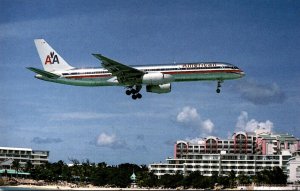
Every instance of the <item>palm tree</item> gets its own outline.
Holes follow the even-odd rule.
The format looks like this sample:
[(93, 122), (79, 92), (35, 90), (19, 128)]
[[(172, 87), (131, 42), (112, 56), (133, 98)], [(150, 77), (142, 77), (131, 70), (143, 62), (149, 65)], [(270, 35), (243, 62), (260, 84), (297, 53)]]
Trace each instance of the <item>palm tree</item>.
[(18, 160), (14, 160), (12, 163), (12, 167), (17, 173), (17, 178), (18, 176), (18, 172), (20, 168), (20, 162)]
[(25, 171), (30, 172), (31, 172), (32, 168), (34, 167), (31, 161), (29, 159), (26, 163), (25, 167)]

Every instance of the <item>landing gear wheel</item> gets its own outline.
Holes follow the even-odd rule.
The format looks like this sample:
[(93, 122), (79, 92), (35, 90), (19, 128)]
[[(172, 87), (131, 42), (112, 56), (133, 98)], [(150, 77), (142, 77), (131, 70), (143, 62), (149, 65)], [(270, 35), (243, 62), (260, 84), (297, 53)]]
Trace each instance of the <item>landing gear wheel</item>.
[(216, 93), (220, 93), (221, 92), (220, 87), (221, 89), (221, 83), (224, 81), (220, 80), (217, 82), (217, 86)]
[(142, 98), (142, 95), (139, 93), (142, 87), (141, 85), (137, 85), (133, 86), (128, 86), (126, 92), (124, 92), (128, 95), (133, 95), (131, 96), (133, 100), (140, 99)]
[(142, 94), (139, 93), (135, 95), (138, 97), (136, 98), (141, 99), (142, 98)]
[(131, 93), (134, 94), (138, 93), (137, 90), (133, 89), (132, 88)]
[(136, 100), (137, 99), (137, 95), (133, 94), (132, 97), (133, 100)]
[(126, 90), (126, 95), (131, 95), (132, 91), (131, 93), (131, 90)]

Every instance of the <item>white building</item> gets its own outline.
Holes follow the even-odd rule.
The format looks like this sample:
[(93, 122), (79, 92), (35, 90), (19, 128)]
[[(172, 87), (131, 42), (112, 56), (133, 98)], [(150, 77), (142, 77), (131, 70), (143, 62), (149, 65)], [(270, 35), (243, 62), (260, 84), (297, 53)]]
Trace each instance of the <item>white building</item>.
[(288, 182), (296, 182), (300, 181), (300, 153), (298, 152), (296, 153), (295, 153), (293, 157), (289, 159), (288, 163), (287, 164), (287, 168)]
[(259, 171), (266, 169), (272, 170), (271, 169), (276, 166), (281, 167), (286, 173), (286, 164), (291, 156), (291, 155), (288, 151), (282, 155), (257, 155), (249, 154), (251, 155), (239, 154), (200, 154), (194, 157), (187, 159), (166, 159), (168, 163), (155, 163), (149, 165), (149, 170), (159, 177), (165, 174), (172, 174), (181, 173), (185, 175), (195, 171), (200, 171), (202, 175), (207, 176), (211, 176), (215, 173), (219, 175), (229, 174), (232, 169), (236, 174), (255, 175)]
[(0, 169), (10, 169), (12, 161), (16, 160), (20, 162), (21, 167), (24, 167), (27, 162), (30, 161), (33, 165), (34, 166), (40, 165), (45, 163), (48, 162), (49, 152), (50, 151), (33, 150), (30, 148), (23, 148), (5, 147), (0, 147)]
[(274, 134), (259, 131), (255, 132), (238, 132), (233, 134), (232, 139), (220, 139), (216, 137), (210, 136), (196, 142), (182, 141), (177, 141), (174, 147), (174, 158), (170, 158), (166, 159), (167, 163), (155, 163), (149, 165), (149, 170), (158, 176), (166, 174), (173, 174), (177, 173), (188, 174), (193, 171), (197, 171), (206, 176), (210, 176), (215, 173), (222, 175), (228, 174), (232, 170), (237, 174), (255, 175), (259, 171), (266, 169), (271, 169), (277, 166), (282, 168), (284, 173), (287, 173), (287, 164), (293, 153), (299, 149), (299, 139), (287, 134)]

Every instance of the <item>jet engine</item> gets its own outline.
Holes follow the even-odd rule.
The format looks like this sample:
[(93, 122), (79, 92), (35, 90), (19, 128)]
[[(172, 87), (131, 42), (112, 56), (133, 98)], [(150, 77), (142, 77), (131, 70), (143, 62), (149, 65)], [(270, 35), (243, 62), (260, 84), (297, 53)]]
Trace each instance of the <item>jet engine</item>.
[(169, 83), (165, 84), (157, 85), (147, 85), (146, 87), (146, 91), (149, 92), (161, 94), (163, 93), (167, 93), (171, 92), (171, 84)]
[(173, 76), (169, 74), (165, 74), (158, 72), (153, 72), (155, 73), (150, 73), (144, 74), (142, 78), (142, 82), (143, 84), (152, 85), (157, 85), (169, 83), (173, 81)]

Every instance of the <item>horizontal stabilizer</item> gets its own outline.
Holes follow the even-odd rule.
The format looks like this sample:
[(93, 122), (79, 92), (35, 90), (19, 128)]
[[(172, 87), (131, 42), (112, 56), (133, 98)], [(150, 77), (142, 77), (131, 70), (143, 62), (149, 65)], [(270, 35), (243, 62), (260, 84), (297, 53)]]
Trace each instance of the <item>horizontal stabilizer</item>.
[(26, 68), (36, 73), (46, 77), (49, 78), (56, 79), (60, 77), (59, 75), (54, 74), (50, 72), (49, 72), (39, 69), (31, 67), (28, 67)]

